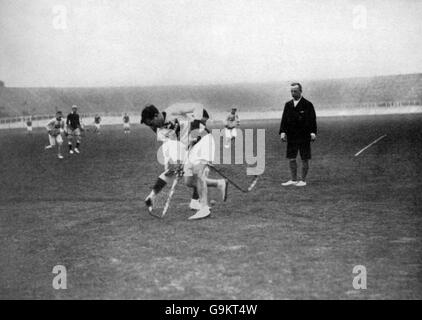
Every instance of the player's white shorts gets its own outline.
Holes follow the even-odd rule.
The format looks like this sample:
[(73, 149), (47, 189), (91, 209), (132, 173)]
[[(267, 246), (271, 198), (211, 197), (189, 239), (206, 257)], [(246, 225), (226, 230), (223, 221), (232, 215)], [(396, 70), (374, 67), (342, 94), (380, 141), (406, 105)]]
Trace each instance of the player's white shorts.
[(130, 123), (124, 123), (123, 127), (124, 125), (124, 129), (130, 129)]
[(215, 142), (213, 136), (210, 134), (206, 134), (208, 135), (203, 136), (200, 141), (193, 146), (189, 152), (188, 161), (195, 165), (196, 163), (203, 162), (203, 161), (210, 162), (214, 161), (215, 155)]
[(232, 129), (226, 128), (225, 129), (225, 135), (227, 139), (236, 138), (237, 136), (237, 129), (235, 128), (230, 128)]
[(202, 137), (202, 138), (198, 143), (193, 146), (188, 155), (188, 159), (184, 165), (184, 176), (191, 176), (196, 172), (195, 167), (203, 165), (214, 161), (215, 155), (215, 142), (213, 136), (210, 134), (206, 134), (208, 135)]
[(33, 130), (32, 126), (28, 126), (27, 129), (28, 132), (32, 132)]
[(99, 130), (101, 126), (99, 123), (95, 123), (95, 126), (97, 130)]
[(55, 137), (49, 134), (48, 137), (49, 135), (49, 143), (51, 146), (55, 146), (56, 144), (56, 143), (60, 145), (63, 143), (63, 139), (61, 135), (60, 134), (56, 136)]
[(214, 161), (215, 155), (215, 142), (213, 137), (211, 134), (207, 134), (196, 144), (192, 148), (189, 152), (184, 144), (176, 140), (169, 140), (163, 143), (157, 155), (159, 162), (164, 163), (166, 171), (171, 164), (178, 163), (184, 163), (184, 176), (193, 176), (195, 166), (202, 165)]
[(73, 137), (79, 138), (81, 134), (81, 132), (79, 128), (74, 129), (72, 130), (71, 128), (67, 128), (67, 132), (68, 136)]
[(185, 163), (187, 156), (187, 148), (184, 144), (177, 140), (166, 140), (162, 145), (159, 150), (157, 154), (157, 158), (159, 162), (165, 165), (166, 170), (169, 168), (170, 164)]

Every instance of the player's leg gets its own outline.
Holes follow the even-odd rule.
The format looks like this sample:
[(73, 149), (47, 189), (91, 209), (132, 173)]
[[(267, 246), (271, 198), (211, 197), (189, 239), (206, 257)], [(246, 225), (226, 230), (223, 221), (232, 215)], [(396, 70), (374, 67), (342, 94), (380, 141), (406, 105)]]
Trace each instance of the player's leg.
[(166, 168), (164, 172), (158, 177), (149, 195), (146, 197), (145, 202), (146, 206), (147, 206), (151, 212), (151, 210), (154, 204), (154, 201), (157, 196), (163, 189), (167, 184), (171, 184), (175, 178), (176, 176), (174, 172), (168, 169), (167, 165)]
[(49, 145), (46, 146), (45, 149), (50, 149), (54, 147), (56, 143), (56, 141), (55, 137), (51, 136), (53, 135), (48, 134), (49, 141)]
[(62, 153), (61, 152), (63, 141), (62, 136), (60, 135), (58, 135), (55, 140), (57, 142), (58, 150), (58, 157), (59, 159), (63, 159)]
[(78, 128), (73, 132), (75, 132), (75, 136), (76, 144), (74, 151), (79, 154), (80, 152), (81, 136), (81, 132), (79, 128)]
[(200, 197), (196, 185), (195, 185), (191, 188), (193, 189), (192, 196), (189, 206), (190, 209), (193, 210), (199, 210), (200, 208), (200, 200), (199, 202)]
[(198, 191), (196, 180), (196, 177), (193, 176), (193, 168), (192, 164), (188, 161), (187, 160), (184, 164), (183, 168), (184, 176), (184, 181), (185, 185), (191, 188), (192, 188), (192, 197), (190, 202), (189, 207), (192, 210), (200, 210), (201, 206), (200, 205), (200, 195)]
[(231, 140), (234, 140), (237, 136), (237, 130), (238, 129), (234, 128), (232, 129), (231, 130)]
[(225, 148), (229, 148), (230, 146), (231, 136), (232, 138), (231, 133), (231, 129), (227, 128), (225, 128), (225, 134), (224, 132), (225, 138)]
[[(199, 164), (203, 165), (203, 177), (208, 187), (215, 187), (219, 189), (222, 195), (223, 202), (227, 197), (227, 188), (228, 184), (225, 179), (212, 179), (208, 177), (209, 171), (208, 163), (210, 163), (214, 160), (215, 152), (215, 143), (212, 135), (206, 135), (191, 149), (189, 157), (191, 163)], [(187, 171), (185, 170), (185, 176)]]
[(296, 185), (297, 183), (297, 164), (296, 159), (298, 152), (299, 148), (297, 143), (292, 142), (288, 142), (287, 145), (287, 149), (286, 156), (289, 162), (289, 166), (290, 170), (291, 178), (290, 180), (281, 184), (284, 186)]
[(73, 138), (74, 134), (72, 130), (68, 130), (67, 134), (67, 138), (69, 153), (72, 154), (74, 153), (73, 148)]
[(214, 187), (219, 189), (222, 196), (222, 200), (225, 201), (227, 200), (228, 182), (226, 179), (213, 179), (208, 177), (209, 173), (209, 167), (207, 166), (204, 170), (204, 178), (207, 184), (207, 187)]
[(208, 192), (206, 178), (206, 163), (202, 162), (193, 166), (193, 174), (192, 179), (192, 183), (195, 179), (197, 188), (200, 196), (200, 203), (201, 209), (196, 212), (193, 216), (189, 217), (189, 220), (200, 219), (210, 216), (210, 209), (208, 203)]
[(301, 179), (297, 184), (296, 186), (306, 186), (306, 179), (309, 169), (309, 161), (311, 158), (311, 148), (310, 143), (308, 140), (307, 142), (301, 143), (299, 148), (300, 154), (302, 161), (302, 174)]

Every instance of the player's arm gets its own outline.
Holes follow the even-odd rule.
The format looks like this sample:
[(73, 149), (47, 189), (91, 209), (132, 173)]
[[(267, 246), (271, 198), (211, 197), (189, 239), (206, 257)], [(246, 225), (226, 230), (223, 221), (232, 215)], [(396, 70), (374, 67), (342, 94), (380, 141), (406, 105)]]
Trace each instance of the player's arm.
[(45, 128), (46, 128), (47, 132), (50, 134), (53, 127), (53, 125), (54, 121), (52, 120), (50, 120), (47, 124)]
[(240, 120), (238, 115), (237, 114), (235, 120), (236, 118), (236, 123), (239, 128), (240, 124)]
[(313, 142), (316, 138), (317, 130), (316, 115), (314, 107), (312, 103), (309, 103), (310, 109), (310, 125), (311, 139)]
[(312, 103), (310, 103), (310, 123), (311, 127), (310, 128), (312, 133), (317, 134), (317, 130), (316, 115), (314, 107)]
[(164, 111), (167, 113), (167, 117), (170, 119), (176, 118), (181, 117), (179, 116), (185, 117), (189, 114), (193, 114), (194, 121), (195, 120), (201, 120), (203, 116), (203, 106), (199, 104), (194, 106), (193, 106), (181, 104), (179, 105), (174, 105), (169, 107)]
[(283, 113), (280, 125), (279, 134), (282, 140), (285, 141), (286, 137), (287, 125), (287, 120), (288, 104), (286, 103), (284, 107)]

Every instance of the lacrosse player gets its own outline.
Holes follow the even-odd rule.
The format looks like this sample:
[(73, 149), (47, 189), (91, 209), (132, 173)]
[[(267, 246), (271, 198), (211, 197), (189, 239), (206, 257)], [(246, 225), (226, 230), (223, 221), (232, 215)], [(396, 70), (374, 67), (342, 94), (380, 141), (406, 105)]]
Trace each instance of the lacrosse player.
[[(71, 154), (75, 153), (79, 154), (80, 153), (81, 133), (82, 128), (79, 115), (77, 112), (77, 106), (73, 104), (72, 108), (72, 112), (68, 114), (66, 122), (66, 126), (67, 126), (66, 130), (68, 142), (69, 152)], [(76, 140), (76, 144), (74, 150), (73, 149), (73, 141), (71, 140)]]
[[(210, 215), (210, 210), (207, 197), (207, 187), (217, 187), (221, 192), (224, 202), (227, 198), (227, 181), (224, 179), (212, 179), (208, 178), (208, 174), (209, 170), (207, 166), (209, 162), (213, 161), (215, 148), (214, 140), (205, 125), (208, 115), (201, 104), (174, 104), (161, 113), (154, 105), (149, 105), (144, 108), (142, 112), (141, 122), (150, 127), (157, 135), (158, 140), (163, 141), (163, 153), (168, 155), (164, 158), (165, 164), (165, 170), (158, 178), (151, 192), (144, 201), (150, 210), (154, 203), (154, 199), (157, 195), (167, 184), (172, 182), (179, 175), (184, 175), (185, 184), (194, 189), (194, 196), (190, 204), (190, 208), (198, 210), (190, 219), (197, 219), (204, 218)], [(196, 202), (195, 195), (195, 189), (199, 195), (199, 203)]]
[(130, 132), (130, 119), (128, 114), (126, 113), (125, 112), (123, 119), (124, 132), (125, 134), (129, 134)]
[(230, 113), (227, 118), (225, 124), (225, 136), (226, 140), (225, 144), (225, 148), (229, 148), (230, 146), (230, 142), (236, 138), (237, 136), (237, 127), (239, 127), (240, 123), (240, 121), (238, 115), (236, 114), (237, 110), (236, 108), (232, 108)]
[(48, 133), (49, 141), (49, 145), (46, 146), (45, 149), (49, 149), (53, 148), (57, 143), (58, 149), (58, 157), (59, 159), (63, 159), (63, 157), (61, 153), (61, 149), (63, 142), (62, 134), (64, 133), (64, 129), (65, 125), (63, 118), (62, 120), (63, 115), (61, 111), (57, 111), (56, 116), (56, 117), (49, 121), (46, 127)]
[(101, 120), (101, 118), (97, 113), (94, 118), (94, 124), (95, 128), (93, 132), (95, 133), (100, 134)]
[(32, 134), (33, 129), (32, 124), (32, 117), (29, 117), (27, 120), (26, 124), (27, 126), (27, 132), (28, 134)]

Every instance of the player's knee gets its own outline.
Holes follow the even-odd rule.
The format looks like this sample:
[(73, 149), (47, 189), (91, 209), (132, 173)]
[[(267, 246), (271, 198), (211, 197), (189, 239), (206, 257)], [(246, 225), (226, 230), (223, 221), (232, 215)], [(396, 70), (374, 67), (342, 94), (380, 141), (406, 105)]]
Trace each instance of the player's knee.
[(175, 177), (174, 174), (169, 171), (166, 171), (162, 173), (159, 177), (160, 179), (164, 181), (168, 184), (170, 184), (174, 178)]

